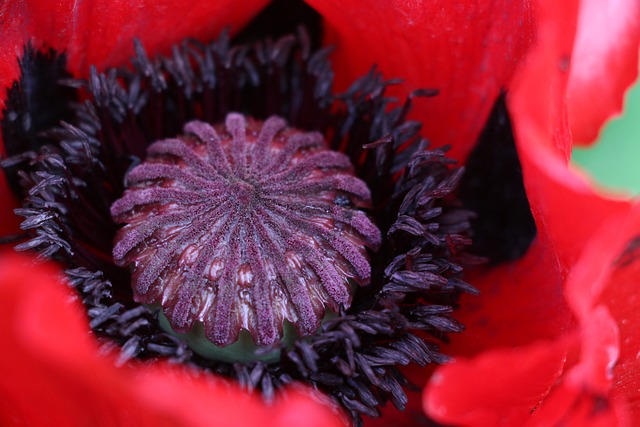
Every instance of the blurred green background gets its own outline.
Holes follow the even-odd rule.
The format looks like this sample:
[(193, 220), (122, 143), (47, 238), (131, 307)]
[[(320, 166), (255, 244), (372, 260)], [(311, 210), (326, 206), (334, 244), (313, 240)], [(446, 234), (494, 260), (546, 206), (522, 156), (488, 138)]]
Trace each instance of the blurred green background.
[(637, 81), (626, 95), (624, 112), (622, 116), (610, 121), (604, 128), (600, 138), (592, 148), (574, 148), (572, 155), (572, 163), (587, 171), (595, 180), (606, 188), (623, 189), (634, 195), (640, 195), (640, 85)]

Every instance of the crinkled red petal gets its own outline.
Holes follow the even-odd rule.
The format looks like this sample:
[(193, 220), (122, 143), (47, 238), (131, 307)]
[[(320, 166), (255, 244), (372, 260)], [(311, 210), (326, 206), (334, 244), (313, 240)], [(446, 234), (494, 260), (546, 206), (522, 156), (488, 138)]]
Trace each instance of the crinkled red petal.
[[(473, 359), (454, 363), (439, 369), (425, 393), (425, 408), (441, 422), (471, 425), (489, 425), (506, 413), (507, 420), (526, 420), (533, 425), (554, 425), (549, 420), (560, 420), (571, 425), (613, 425), (623, 421), (624, 404), (610, 400), (606, 393), (611, 383), (610, 371), (617, 355), (618, 329), (606, 308), (588, 303), (598, 293), (589, 286), (597, 286), (597, 277), (579, 276), (585, 265), (600, 269), (607, 268), (607, 263), (583, 249), (603, 223), (628, 216), (632, 207), (631, 201), (604, 197), (567, 166), (572, 143), (568, 122), (566, 100), (569, 58), (573, 48), (573, 39), (565, 34), (574, 32), (578, 14), (578, 1), (558, 2), (540, 0), (536, 6), (537, 40), (519, 73), (508, 99), (524, 175), (525, 185), (538, 230), (538, 240), (522, 260), (490, 271), (486, 277), (472, 277), (469, 281), (482, 289), (475, 308), (467, 301), (462, 301), (461, 320), (470, 327), (459, 339), (453, 337), (452, 344), (455, 354), (476, 355)], [(545, 350), (535, 339), (551, 340), (547, 350), (564, 342), (568, 353), (577, 355), (561, 370), (539, 378), (536, 374), (518, 376), (518, 363), (505, 363), (510, 352), (521, 352), (519, 359), (529, 360)], [(537, 333), (535, 314), (529, 325), (526, 320), (510, 324), (508, 315), (503, 318), (494, 312), (510, 306), (507, 281), (511, 281), (511, 294), (524, 319), (543, 307), (547, 301), (564, 308), (565, 318), (567, 304), (573, 309), (575, 321), (548, 325), (539, 317), (540, 329)], [(535, 416), (529, 418), (525, 408), (543, 388), (535, 389), (541, 379), (550, 394), (536, 406)], [(608, 245), (606, 233), (597, 236), (600, 253), (610, 257), (617, 253)], [(590, 298), (578, 304), (580, 292), (569, 295), (567, 302), (561, 302), (563, 293), (577, 288), (579, 282)], [(537, 251), (541, 251), (546, 262), (517, 270)], [(485, 383), (474, 382), (469, 366), (484, 368)], [(538, 283), (539, 288), (520, 294), (516, 290), (521, 281), (530, 282)], [(494, 376), (503, 377), (521, 379), (516, 386), (505, 381), (492, 388)], [(511, 394), (524, 397), (522, 401), (509, 401)], [(480, 399), (480, 405), (474, 408), (471, 397)], [(627, 240), (633, 236), (627, 231), (620, 231)], [(486, 278), (496, 280), (494, 288)], [(524, 297), (522, 306), (518, 305), (519, 297)], [(628, 338), (623, 331), (620, 342)], [(509, 329), (515, 338), (508, 339)], [(550, 310), (551, 320), (556, 315)]]
[(613, 381), (612, 386), (612, 395), (615, 401), (624, 403), (628, 405), (629, 415), (627, 419), (631, 425), (638, 425), (640, 421), (640, 332), (638, 326), (640, 322), (640, 252), (639, 248), (640, 228), (640, 204), (634, 211), (635, 217), (626, 223), (619, 221), (616, 228), (612, 227), (610, 240), (615, 241), (625, 237), (632, 239), (627, 241), (624, 251), (617, 251), (621, 255), (612, 261), (610, 274), (602, 284), (603, 292), (599, 296), (596, 292), (596, 304), (603, 304), (609, 311), (619, 331), (620, 337), (618, 362), (612, 368)]
[(638, 356), (640, 352), (640, 331), (638, 327), (640, 323), (640, 312), (638, 308), (640, 304), (640, 262), (636, 259), (632, 264), (618, 269), (612, 277), (602, 298), (602, 302), (606, 304), (613, 316), (619, 329), (621, 338), (619, 359), (613, 370), (614, 379), (613, 384), (613, 396), (617, 399), (629, 404), (630, 418), (632, 426), (640, 424), (640, 360)]
[(600, 0), (583, 0), (580, 4), (580, 11), (574, 48), (572, 53), (567, 96), (569, 120), (575, 143), (589, 143), (596, 139), (603, 124), (610, 117), (621, 112), (625, 90), (636, 80), (638, 73), (638, 57), (640, 42), (640, 2), (633, 0), (604, 1)]
[(309, 425), (320, 427), (343, 426), (345, 421), (332, 405), (309, 390), (291, 388), (279, 395), (271, 406), (257, 396), (250, 394), (223, 380), (179, 366), (162, 363), (129, 363), (117, 368), (113, 357), (101, 354), (90, 332), (83, 308), (71, 289), (61, 282), (61, 272), (53, 266), (35, 266), (26, 264), (28, 259), (4, 252), (0, 258), (0, 340), (3, 344), (0, 362), (0, 426), (27, 425), (31, 426), (74, 425), (109, 426), (118, 425), (155, 426), (221, 426), (260, 425), (274, 426)]
[(608, 197), (601, 193), (582, 176), (568, 168), (565, 162), (552, 154), (539, 144), (535, 138), (524, 137), (520, 146), (521, 158), (526, 189), (539, 232), (547, 235), (562, 267), (566, 270), (570, 269), (580, 255), (586, 242), (602, 223), (629, 210), (632, 203), (628, 200)]
[(578, 9), (578, 1), (555, 2), (540, 0), (538, 8), (539, 22), (536, 45), (526, 60), (513, 91), (508, 100), (522, 166), (526, 190), (539, 233), (548, 236), (563, 268), (568, 269), (579, 255), (586, 241), (600, 224), (608, 218), (629, 210), (631, 205), (629, 201), (604, 197), (592, 185), (567, 167), (572, 141), (568, 126), (566, 96), (568, 73), (568, 63), (573, 46), (573, 40), (565, 34), (575, 32)]
[(578, 344), (579, 357), (565, 373), (533, 419), (532, 425), (554, 425), (559, 424), (581, 426), (635, 426), (640, 420), (640, 384), (636, 373), (638, 368), (637, 351), (640, 340), (634, 326), (640, 319), (636, 314), (637, 308), (637, 278), (640, 271), (635, 237), (640, 233), (640, 204), (631, 210), (603, 224), (588, 243), (567, 279), (565, 295), (578, 321), (576, 331), (580, 338)]
[(531, 8), (528, 1), (492, 0), (476, 0), (453, 3), (447, 0), (419, 1), (354, 0), (339, 2), (319, 0), (307, 1), (324, 16), (328, 25), (328, 41), (336, 44), (339, 50), (333, 55), (338, 82), (343, 85), (369, 70), (372, 64), (377, 64), (387, 78), (403, 78), (404, 82), (394, 93), (403, 96), (418, 88), (436, 88), (441, 94), (433, 99), (416, 101), (415, 116), (424, 122), (423, 134), (437, 146), (449, 144), (453, 146), (450, 155), (457, 159), (464, 159), (474, 144), (499, 92), (510, 84), (512, 76), (532, 37)]
[[(560, 322), (556, 328), (557, 336), (551, 340), (539, 340), (530, 345), (519, 344), (517, 339), (499, 341), (490, 333), (495, 327), (492, 313), (497, 307), (481, 307), (486, 314), (487, 331), (474, 334), (474, 323), (460, 339), (464, 350), (475, 339), (481, 348), (483, 338), (488, 340), (487, 348), (469, 360), (463, 359), (438, 369), (424, 394), (425, 411), (438, 421), (447, 424), (478, 426), (489, 425), (532, 425), (616, 426), (635, 425), (640, 421), (640, 377), (636, 374), (640, 367), (637, 359), (640, 337), (635, 327), (640, 318), (637, 314), (637, 286), (640, 269), (638, 238), (640, 234), (640, 203), (634, 209), (607, 222), (594, 233), (566, 280), (564, 293), (575, 317), (573, 327), (566, 332)], [(542, 308), (547, 300), (552, 308), (554, 298), (548, 294), (549, 289), (542, 286), (538, 295), (528, 295), (534, 301), (522, 312), (525, 319), (537, 303)], [(525, 342), (530, 331), (535, 331), (535, 320), (528, 325), (514, 324), (511, 330)], [(550, 370), (554, 356), (559, 363), (557, 371)], [(554, 319), (554, 309), (542, 313)], [(530, 278), (542, 285), (544, 277)], [(532, 363), (527, 374), (527, 362)], [(542, 338), (534, 333), (531, 338)]]

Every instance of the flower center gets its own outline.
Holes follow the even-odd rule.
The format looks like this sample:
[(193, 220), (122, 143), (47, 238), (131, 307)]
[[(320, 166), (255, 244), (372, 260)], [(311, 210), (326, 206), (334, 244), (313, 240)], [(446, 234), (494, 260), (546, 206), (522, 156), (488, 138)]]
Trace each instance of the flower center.
[[(172, 50), (172, 56), (150, 58), (139, 44), (132, 68), (92, 72), (88, 80), (71, 82), (53, 66), (47, 73), (23, 67), (23, 78), (10, 89), (2, 129), (10, 157), (1, 162), (24, 206), (15, 213), (26, 218), (21, 225), (27, 239), (15, 247), (59, 262), (87, 308), (91, 329), (106, 346), (119, 345), (121, 363), (133, 357), (148, 360), (165, 358), (237, 379), (239, 383), (271, 397), (276, 389), (297, 380), (332, 396), (359, 425), (362, 415), (375, 416), (386, 401), (403, 410), (407, 399), (402, 387), (408, 382), (397, 367), (411, 363), (422, 365), (447, 360), (438, 350), (438, 338), (463, 329), (449, 314), (462, 292), (476, 292), (460, 278), (472, 214), (460, 208), (453, 193), (461, 175), (441, 150), (431, 150), (419, 133), (421, 124), (406, 120), (414, 98), (433, 95), (435, 91), (417, 90), (401, 104), (394, 104), (385, 89), (393, 83), (374, 70), (358, 79), (344, 92), (334, 93), (327, 48), (314, 52), (304, 29), (295, 34), (245, 45), (232, 45), (224, 34), (209, 45), (187, 40)], [(54, 129), (28, 126), (38, 114), (24, 107), (49, 104), (24, 100), (34, 80), (53, 72), (52, 80), (86, 89), (70, 98), (46, 97), (63, 105), (49, 111), (73, 113)], [(247, 358), (236, 350), (255, 341), (264, 357)], [(285, 343), (290, 324), (302, 336)], [(169, 335), (164, 323), (189, 335)], [(45, 63), (65, 64), (53, 54)], [(217, 346), (215, 357), (207, 357), (210, 348)], [(368, 209), (376, 225), (367, 216), (360, 208)], [(205, 342), (192, 339), (205, 334)]]
[(172, 328), (179, 333), (189, 332), (197, 321), (203, 323), (207, 339), (220, 347), (236, 342), (242, 329), (249, 331), (258, 346), (273, 346), (282, 339), (284, 320), (290, 321), (300, 336), (312, 335), (317, 329), (328, 308), (334, 312), (347, 309), (352, 302), (351, 281), (364, 285), (370, 283), (371, 269), (366, 248), (377, 250), (381, 241), (380, 232), (364, 213), (354, 208), (370, 206), (370, 191), (364, 183), (353, 176), (349, 158), (344, 154), (328, 150), (322, 135), (288, 128), (284, 119), (274, 116), (264, 122), (254, 121), (236, 113), (229, 113), (223, 126), (213, 127), (201, 121), (188, 122), (184, 128), (185, 135), (156, 142), (149, 147), (147, 160), (127, 173), (127, 191), (110, 207), (114, 222), (126, 224), (117, 235), (113, 253), (116, 265), (131, 266), (134, 298), (137, 302), (161, 305)]

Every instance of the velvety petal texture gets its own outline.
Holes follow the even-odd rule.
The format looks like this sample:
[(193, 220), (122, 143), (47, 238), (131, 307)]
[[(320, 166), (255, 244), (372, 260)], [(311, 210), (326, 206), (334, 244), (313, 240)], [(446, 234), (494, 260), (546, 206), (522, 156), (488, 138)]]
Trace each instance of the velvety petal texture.
[(446, 0), (427, 1), (423, 0), (354, 0), (343, 2), (309, 0), (308, 2), (324, 16), (328, 25), (328, 41), (336, 44), (338, 48), (334, 56), (338, 82), (348, 82), (368, 71), (372, 64), (377, 64), (387, 78), (403, 78), (395, 93), (403, 97), (417, 88), (433, 88), (439, 90), (440, 95), (434, 98), (416, 101), (415, 117), (423, 121), (426, 136), (432, 141), (434, 146), (453, 145), (449, 155), (460, 160), (464, 159), (471, 149), (500, 91), (507, 86), (519, 62), (533, 37), (532, 11), (529, 1), (489, 0), (471, 0), (453, 4)]
[(115, 358), (103, 352), (89, 333), (84, 310), (71, 288), (62, 283), (62, 272), (52, 265), (32, 266), (28, 258), (4, 253), (0, 260), (0, 336), (4, 348), (0, 370), (0, 424), (4, 426), (86, 425), (99, 426), (220, 426), (261, 425), (276, 426), (309, 425), (324, 427), (345, 425), (345, 421), (332, 405), (312, 391), (294, 387), (280, 393), (273, 404), (267, 404), (258, 396), (250, 394), (223, 380), (178, 366), (172, 366), (165, 363), (129, 363), (117, 368)]

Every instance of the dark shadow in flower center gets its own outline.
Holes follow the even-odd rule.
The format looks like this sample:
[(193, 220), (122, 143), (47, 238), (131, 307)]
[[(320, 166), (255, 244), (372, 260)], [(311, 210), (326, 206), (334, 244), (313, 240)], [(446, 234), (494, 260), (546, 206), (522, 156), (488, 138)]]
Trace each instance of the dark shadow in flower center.
[(307, 29), (309, 35), (310, 47), (314, 51), (321, 47), (323, 34), (322, 19), (321, 15), (305, 2), (300, 0), (273, 0), (234, 37), (234, 43), (241, 44), (263, 39), (270, 37), (275, 39), (286, 35), (295, 33), (298, 27), (302, 25)]
[[(59, 80), (70, 78), (71, 74), (66, 69), (66, 54), (59, 55), (52, 49), (42, 53), (29, 44), (24, 49), (23, 55), (19, 62), (21, 73), (20, 80), (15, 82), (8, 89), (0, 125), (4, 143), (4, 150), (8, 156), (20, 155), (29, 150), (37, 151), (40, 147), (50, 141), (41, 133), (57, 125), (61, 121), (68, 121), (72, 119), (74, 112), (70, 105), (76, 98), (76, 92), (71, 88), (56, 84)], [(10, 168), (6, 173), (11, 188), (17, 194), (21, 194), (21, 188), (16, 177), (17, 168)]]
[(524, 187), (521, 168), (515, 144), (512, 128), (505, 101), (506, 96), (503, 92), (498, 98), (473, 151), (467, 161), (465, 173), (461, 182), (458, 195), (466, 208), (476, 213), (477, 217), (472, 222), (473, 237), (472, 253), (488, 258), (493, 264), (517, 259), (525, 253), (536, 235), (536, 229)]

